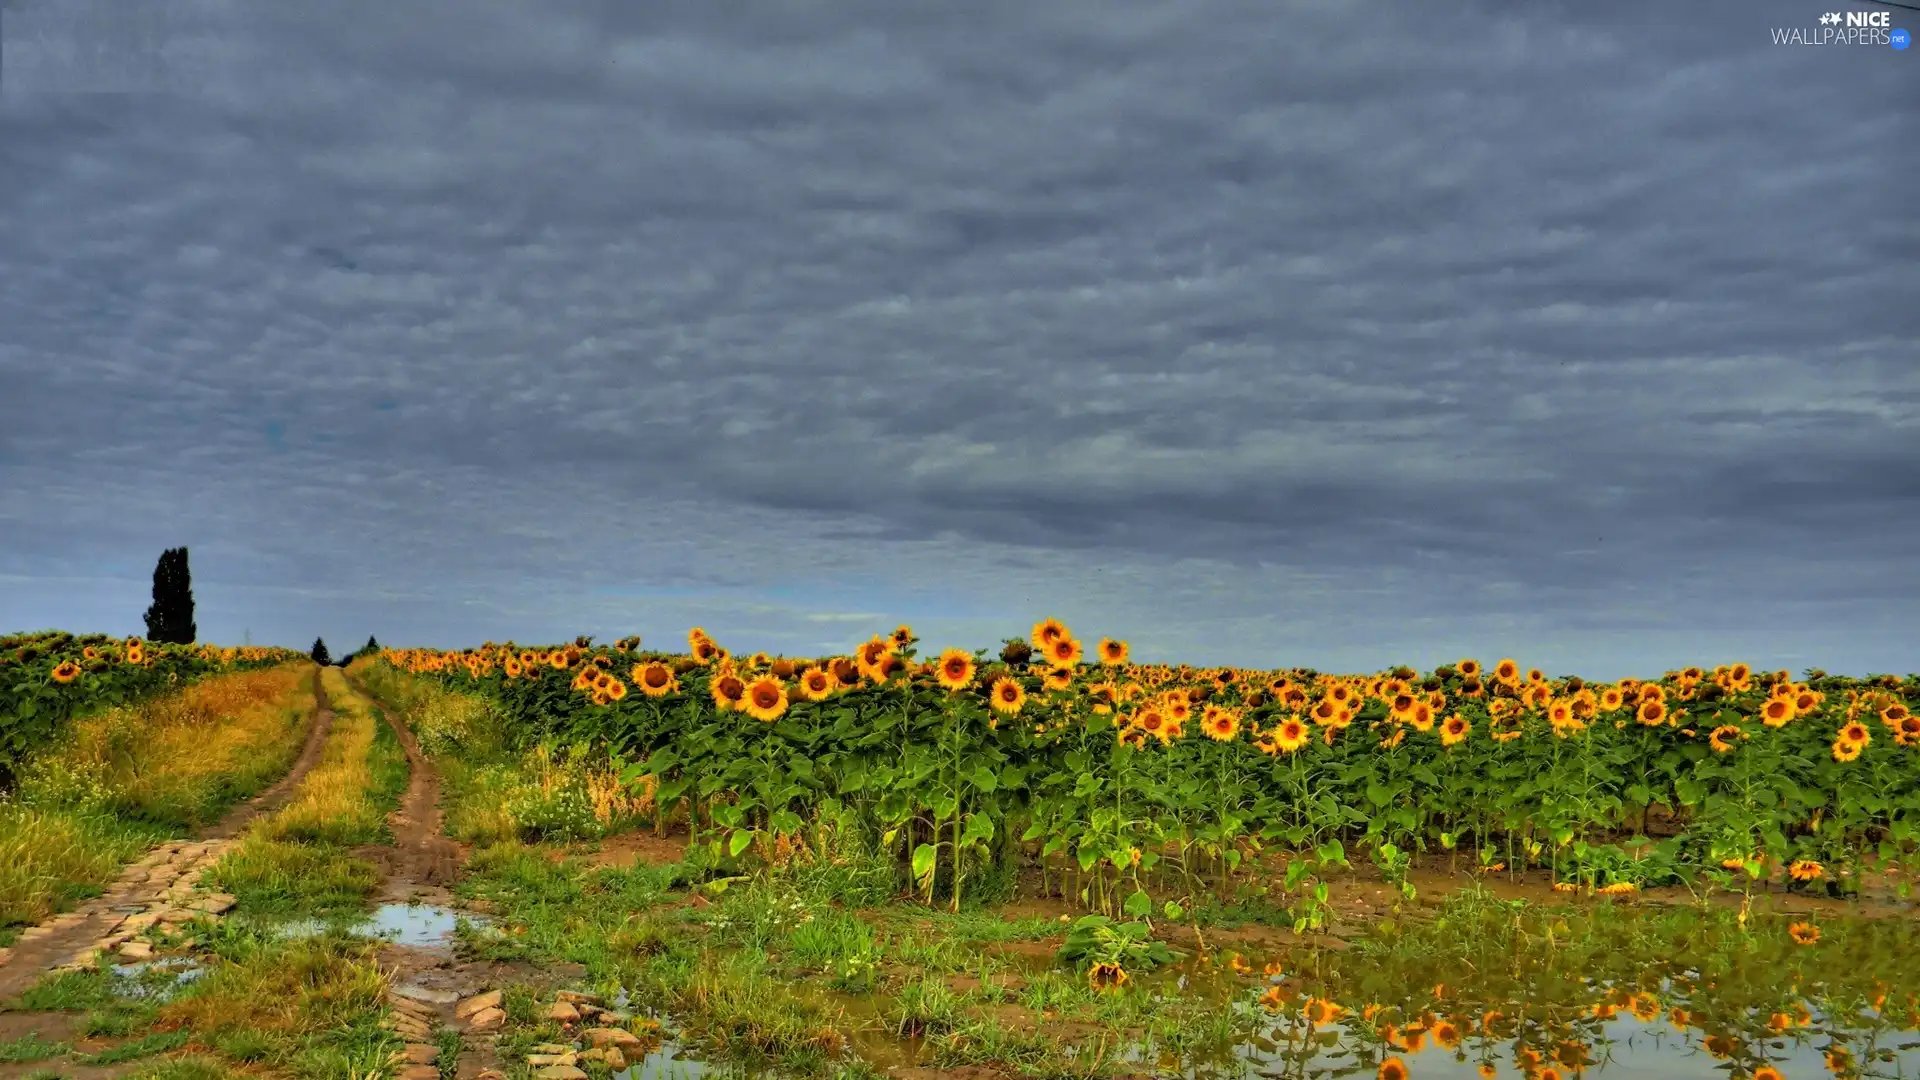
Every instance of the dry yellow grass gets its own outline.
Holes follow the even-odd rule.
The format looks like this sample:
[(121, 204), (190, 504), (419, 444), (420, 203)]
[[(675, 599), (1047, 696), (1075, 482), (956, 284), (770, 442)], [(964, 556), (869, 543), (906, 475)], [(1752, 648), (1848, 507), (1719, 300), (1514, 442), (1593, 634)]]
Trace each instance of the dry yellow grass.
[(130, 816), (185, 828), (208, 824), (237, 797), (252, 793), (289, 768), (297, 754), (314, 707), (310, 668), (302, 663), (214, 678), (131, 708), (116, 709), (77, 722), (56, 763), (79, 775), (96, 776), (108, 791), (114, 809)]
[(334, 727), (317, 764), (302, 781), (291, 803), (258, 824), (256, 834), (268, 840), (314, 840), (351, 844), (377, 838), (386, 816), (374, 797), (375, 780), (370, 756), (375, 741), (377, 721), (364, 699), (352, 690), (337, 667), (320, 669), (335, 717)]
[(75, 720), (61, 744), (36, 757), (11, 801), (0, 805), (0, 927), (39, 921), (113, 876), (121, 865), (158, 839), (208, 823), (233, 802), (257, 790), (290, 767), (314, 711), (309, 665), (296, 665), (213, 677), (178, 692)]

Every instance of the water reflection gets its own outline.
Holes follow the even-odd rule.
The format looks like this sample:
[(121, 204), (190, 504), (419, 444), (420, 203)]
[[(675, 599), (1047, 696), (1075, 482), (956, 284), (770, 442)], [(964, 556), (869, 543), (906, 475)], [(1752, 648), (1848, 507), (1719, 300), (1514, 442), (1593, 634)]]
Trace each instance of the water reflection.
[(1296, 950), (1272, 957), (1232, 956), (1177, 973), (1187, 992), (1219, 998), (1237, 1022), (1208, 1033), (1185, 1032), (1157, 1056), (1160, 1067), (1217, 1075), (1332, 1077), (1372, 1074), (1383, 1080), (1403, 1080), (1408, 1075), (1559, 1080), (1595, 1074), (1800, 1080), (1804, 1077), (1908, 1077), (1920, 1072), (1920, 932), (1906, 919), (1836, 919), (1824, 923), (1710, 910), (1603, 907), (1575, 915), (1533, 915), (1487, 899), (1452, 903), (1431, 921), (1381, 924), (1347, 951)]

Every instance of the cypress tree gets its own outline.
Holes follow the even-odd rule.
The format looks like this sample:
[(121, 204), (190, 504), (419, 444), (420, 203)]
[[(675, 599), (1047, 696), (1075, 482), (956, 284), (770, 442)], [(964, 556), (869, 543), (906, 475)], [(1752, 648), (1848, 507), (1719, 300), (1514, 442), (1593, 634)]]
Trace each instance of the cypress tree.
[(165, 550), (158, 559), (153, 578), (152, 594), (153, 602), (144, 615), (148, 639), (155, 642), (189, 644), (197, 637), (187, 548), (183, 546)]
[(325, 666), (330, 663), (329, 653), (323, 639), (317, 637), (311, 649), (311, 657), (314, 663)]

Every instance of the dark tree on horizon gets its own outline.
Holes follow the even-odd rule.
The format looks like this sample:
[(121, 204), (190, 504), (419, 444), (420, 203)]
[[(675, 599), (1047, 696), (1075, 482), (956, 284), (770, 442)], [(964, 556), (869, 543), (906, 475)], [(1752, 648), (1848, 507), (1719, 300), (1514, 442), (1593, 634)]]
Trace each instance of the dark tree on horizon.
[(191, 644), (197, 637), (187, 547), (166, 549), (159, 558), (154, 571), (152, 591), (153, 602), (144, 615), (148, 640), (165, 643)]
[(317, 637), (311, 649), (311, 657), (314, 663), (324, 666), (330, 663), (329, 653), (323, 639)]

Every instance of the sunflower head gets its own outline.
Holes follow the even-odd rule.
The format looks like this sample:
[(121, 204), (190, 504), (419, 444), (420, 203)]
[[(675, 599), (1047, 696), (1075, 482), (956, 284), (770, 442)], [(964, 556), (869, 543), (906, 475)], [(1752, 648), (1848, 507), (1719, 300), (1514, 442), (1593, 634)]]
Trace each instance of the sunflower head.
[(1055, 642), (1070, 637), (1070, 633), (1065, 625), (1055, 619), (1046, 619), (1035, 624), (1032, 630), (1032, 641), (1035, 646), (1044, 651)]
[(1083, 655), (1082, 645), (1070, 637), (1063, 637), (1044, 647), (1044, 654), (1052, 665), (1060, 667), (1070, 667), (1079, 663)]
[(1089, 986), (1097, 992), (1109, 992), (1116, 991), (1130, 981), (1128, 974), (1118, 963), (1108, 962), (1098, 962), (1089, 969)]
[(1014, 715), (1019, 713), (1026, 700), (1025, 690), (1017, 681), (1008, 676), (1002, 676), (992, 684), (990, 694), (990, 705), (995, 711), (1008, 715)]
[(1098, 648), (1101, 663), (1107, 665), (1119, 665), (1124, 664), (1128, 661), (1129, 653), (1129, 647), (1127, 642), (1109, 638), (1102, 638), (1099, 643)]
[(785, 687), (780, 680), (770, 674), (765, 674), (746, 685), (740, 708), (755, 719), (770, 723), (776, 720), (785, 713), (788, 703)]
[(70, 659), (62, 662), (52, 670), (51, 676), (56, 683), (65, 684), (73, 682), (81, 673), (80, 666)]
[(939, 658), (935, 671), (935, 677), (939, 684), (950, 691), (956, 692), (966, 688), (973, 680), (976, 668), (974, 659), (971, 655), (957, 648), (951, 648), (944, 651)]
[(729, 672), (717, 675), (712, 681), (711, 692), (716, 708), (720, 711), (728, 711), (743, 706), (747, 688), (745, 682), (736, 674)]

